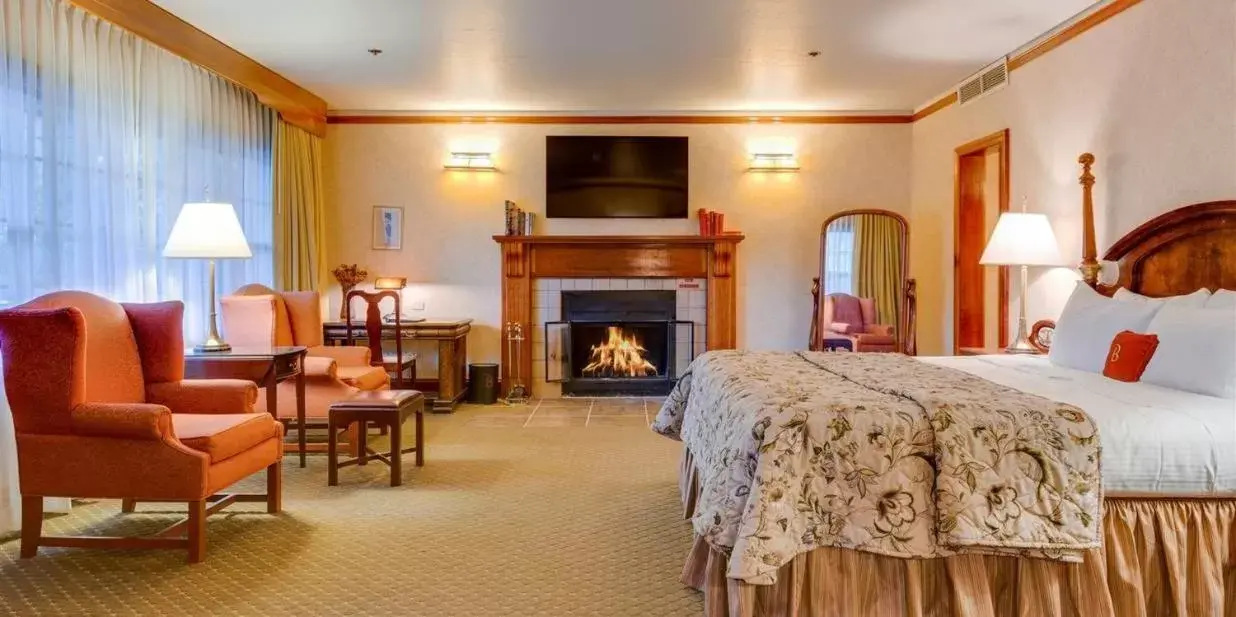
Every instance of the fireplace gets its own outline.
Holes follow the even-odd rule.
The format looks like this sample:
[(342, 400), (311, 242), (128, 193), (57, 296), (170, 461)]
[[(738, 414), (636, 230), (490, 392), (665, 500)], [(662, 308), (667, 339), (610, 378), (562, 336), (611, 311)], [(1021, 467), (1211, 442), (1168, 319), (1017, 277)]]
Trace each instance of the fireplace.
[(674, 291), (652, 290), (614, 290), (610, 291), (561, 291), (562, 320), (545, 323), (545, 381), (561, 383), (563, 395), (585, 396), (590, 395), (663, 395), (669, 392), (677, 378), (678, 367), (686, 364), (677, 356), (695, 349), (693, 322), (676, 319), (676, 295)]

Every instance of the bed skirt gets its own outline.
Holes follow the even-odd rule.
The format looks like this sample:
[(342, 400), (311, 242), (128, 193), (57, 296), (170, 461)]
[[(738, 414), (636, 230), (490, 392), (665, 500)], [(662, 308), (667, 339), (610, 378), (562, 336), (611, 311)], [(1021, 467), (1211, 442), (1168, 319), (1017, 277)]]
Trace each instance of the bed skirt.
[[(1236, 549), (1236, 499), (1106, 499), (1104, 506), (1104, 547), (1089, 551), (1083, 563), (1063, 563), (1037, 559), (968, 555), (936, 559), (903, 559), (845, 549), (821, 548), (799, 555), (779, 570), (776, 585), (753, 585), (725, 577), (727, 556), (697, 537), (682, 573), (683, 583), (704, 593), (706, 617), (854, 617), (865, 616), (962, 617), (1100, 617), (1236, 617)], [(699, 488), (690, 453), (684, 454), (679, 483), (687, 518), (692, 514)]]

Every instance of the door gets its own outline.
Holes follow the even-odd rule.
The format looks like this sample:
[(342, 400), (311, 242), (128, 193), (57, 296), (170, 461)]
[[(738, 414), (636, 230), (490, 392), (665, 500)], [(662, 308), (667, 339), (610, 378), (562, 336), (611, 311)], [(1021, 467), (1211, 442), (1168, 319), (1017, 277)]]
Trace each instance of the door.
[(1008, 267), (993, 268), (981, 265), (980, 258), (1000, 213), (1008, 211), (1009, 133), (1005, 130), (966, 144), (956, 149), (956, 200), (954, 246), (954, 321), (953, 354), (961, 348), (987, 348), (1008, 345)]

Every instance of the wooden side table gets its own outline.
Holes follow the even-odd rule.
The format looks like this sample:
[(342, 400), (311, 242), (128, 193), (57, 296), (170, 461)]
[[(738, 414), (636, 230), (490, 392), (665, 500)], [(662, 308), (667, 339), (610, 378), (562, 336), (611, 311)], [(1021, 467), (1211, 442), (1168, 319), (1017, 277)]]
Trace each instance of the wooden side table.
[[(328, 486), (335, 486), (338, 482), (338, 469), (352, 465), (364, 466), (370, 460), (379, 460), (391, 468), (390, 486), (395, 487), (402, 485), (402, 454), (415, 453), (415, 464), (419, 467), (424, 466), (424, 443), (423, 424), (424, 396), (416, 390), (387, 390), (361, 392), (348, 399), (331, 404), (329, 409), (328, 430)], [(353, 423), (359, 424), (358, 438), (359, 454), (356, 458), (338, 461), (338, 432)], [(388, 427), (390, 436), (390, 452), (384, 455), (366, 446), (367, 429), (369, 424)], [(410, 448), (402, 448), (402, 424), (411, 415), (415, 415), (415, 445)]]
[[(403, 340), (429, 340), (438, 342), (438, 371), (436, 391), (425, 391), (424, 395), (432, 400), (432, 412), (450, 412), (466, 396), (466, 383), (465, 378), (467, 362), (466, 341), (473, 319), (431, 319), (401, 324)], [(326, 345), (342, 345), (346, 342), (349, 326), (341, 321), (323, 323), (323, 340)], [(368, 340), (364, 322), (354, 320), (351, 325), (353, 339), (357, 341)], [(382, 331), (383, 340), (394, 340), (394, 324), (384, 324)]]
[(302, 346), (288, 346), (286, 347), (252, 348), (241, 347), (221, 352), (200, 352), (189, 349), (185, 351), (185, 372), (187, 378), (196, 379), (222, 378), (248, 380), (266, 389), (267, 411), (278, 420), (277, 384), (292, 378), (296, 378), (297, 416), (299, 466), (304, 468), (306, 464), (305, 378), (303, 368), (307, 348)]

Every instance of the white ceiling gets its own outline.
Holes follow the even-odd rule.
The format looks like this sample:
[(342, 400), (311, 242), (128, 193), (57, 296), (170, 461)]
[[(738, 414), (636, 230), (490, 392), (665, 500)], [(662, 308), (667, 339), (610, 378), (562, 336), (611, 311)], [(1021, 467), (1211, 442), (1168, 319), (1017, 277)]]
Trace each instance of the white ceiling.
[[(713, 111), (906, 111), (922, 104), (975, 71), (1088, 7), (1096, 0), (154, 0), (176, 15), (324, 98), (332, 110), (662, 112)], [(374, 58), (365, 50), (378, 47), (385, 52)]]

